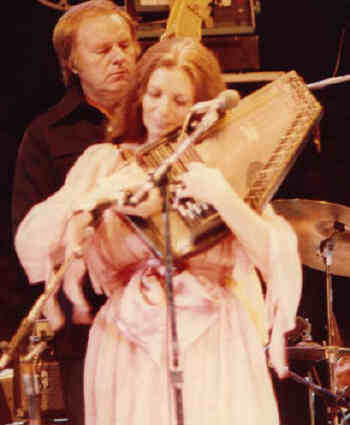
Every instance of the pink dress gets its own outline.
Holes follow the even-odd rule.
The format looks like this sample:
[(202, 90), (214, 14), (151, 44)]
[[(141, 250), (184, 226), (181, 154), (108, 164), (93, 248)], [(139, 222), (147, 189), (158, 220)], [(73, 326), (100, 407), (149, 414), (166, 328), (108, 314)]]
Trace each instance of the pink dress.
[[(183, 376), (184, 424), (189, 425), (239, 424), (252, 425), (260, 424), (275, 425), (279, 423), (278, 410), (267, 365), (264, 345), (268, 328), (272, 330), (271, 349), (272, 360), (278, 361), (285, 332), (293, 327), (301, 289), (301, 275), (295, 236), (288, 225), (268, 207), (266, 218), (276, 230), (270, 244), (271, 268), (262, 272), (267, 283), (267, 293), (264, 301), (254, 267), (239, 242), (233, 237), (228, 237), (210, 249), (187, 260), (184, 269), (174, 273), (173, 280), (179, 342), (180, 366)], [(91, 327), (85, 366), (85, 399), (86, 425), (162, 425), (175, 423), (174, 403), (168, 370), (171, 346), (167, 333), (169, 322), (164, 286), (164, 267), (120, 216), (107, 210), (101, 223), (85, 245), (84, 263), (95, 286), (110, 296), (95, 318)], [(74, 182), (74, 174), (81, 177), (85, 168), (89, 170), (86, 181), (90, 181), (95, 158), (104, 158), (112, 169), (118, 170), (122, 162), (117, 149), (112, 156), (111, 145), (100, 145), (84, 153), (67, 178), (66, 187), (31, 211), (24, 220), (16, 236), (16, 248), (23, 265), (32, 281), (46, 275), (52, 264), (52, 249), (62, 237), (72, 209), (62, 206), (73, 202), (78, 196), (92, 187), (88, 184), (78, 193), (67, 188)], [(36, 235), (40, 227), (43, 232), (48, 224), (47, 214), (51, 215), (51, 227), (56, 224), (56, 234), (51, 240), (39, 241)], [(69, 289), (80, 280), (70, 273), (66, 288), (73, 298), (76, 294)]]

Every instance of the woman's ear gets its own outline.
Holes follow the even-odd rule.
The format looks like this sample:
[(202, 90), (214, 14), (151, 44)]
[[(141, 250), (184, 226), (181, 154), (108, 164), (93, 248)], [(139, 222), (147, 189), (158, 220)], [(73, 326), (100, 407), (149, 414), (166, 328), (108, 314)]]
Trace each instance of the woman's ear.
[(141, 47), (139, 43), (139, 42), (136, 41), (135, 45), (136, 59), (136, 60), (140, 59), (141, 53)]

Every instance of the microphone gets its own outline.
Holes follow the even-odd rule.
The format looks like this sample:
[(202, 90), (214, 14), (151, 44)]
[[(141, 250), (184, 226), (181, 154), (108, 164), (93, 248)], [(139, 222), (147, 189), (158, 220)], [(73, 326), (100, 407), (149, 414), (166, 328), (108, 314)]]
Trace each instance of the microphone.
[[(235, 107), (240, 102), (240, 94), (235, 90), (224, 90), (214, 99), (197, 103), (192, 106), (186, 118), (182, 128), (182, 133), (186, 136), (171, 155), (159, 166), (154, 171), (149, 177), (148, 181), (134, 194), (120, 193), (122, 204), (126, 205), (135, 206), (141, 202), (147, 195), (150, 190), (160, 184), (163, 178), (171, 167), (189, 146), (197, 142), (199, 138), (219, 120), (226, 111)], [(109, 201), (96, 206), (93, 210), (99, 212), (118, 203), (117, 199), (114, 201)]]
[(183, 130), (188, 134), (201, 125), (209, 127), (221, 118), (225, 112), (235, 107), (240, 102), (240, 94), (235, 90), (224, 90), (215, 98), (208, 101), (199, 102), (192, 106), (183, 126)]
[(240, 97), (239, 93), (235, 90), (224, 90), (215, 98), (211, 100), (197, 103), (191, 108), (191, 112), (200, 114), (204, 114), (210, 111), (210, 110), (215, 111), (221, 114), (230, 109), (234, 108), (240, 101)]
[(172, 166), (188, 148), (191, 145), (195, 144), (204, 133), (214, 125), (227, 110), (231, 109), (237, 105), (240, 99), (239, 93), (234, 90), (225, 90), (212, 100), (200, 102), (194, 105), (191, 109), (183, 125), (183, 132), (186, 136), (171, 155), (165, 159), (161, 165), (149, 176), (149, 181), (143, 187), (127, 199), (127, 204), (135, 206), (144, 199), (148, 191), (160, 184), (163, 178)]

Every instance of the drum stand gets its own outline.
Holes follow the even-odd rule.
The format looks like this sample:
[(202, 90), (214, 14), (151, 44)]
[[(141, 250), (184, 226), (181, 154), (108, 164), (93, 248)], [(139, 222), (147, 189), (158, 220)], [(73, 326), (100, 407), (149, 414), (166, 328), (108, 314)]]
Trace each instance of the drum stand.
[[(326, 351), (326, 357), (328, 361), (329, 377), (329, 384), (330, 390), (333, 394), (337, 393), (335, 374), (335, 367), (338, 356), (338, 348), (335, 344), (335, 328), (333, 308), (333, 290), (331, 270), (333, 255), (333, 251), (335, 247), (336, 239), (336, 235), (345, 231), (345, 226), (342, 222), (335, 221), (333, 226), (334, 230), (330, 237), (323, 240), (320, 244), (319, 251), (324, 263), (326, 276), (326, 292), (327, 314), (327, 319), (328, 345)], [(327, 409), (328, 421), (329, 425), (338, 425), (337, 408), (328, 407)]]
[[(315, 355), (319, 351), (325, 353), (322, 359), (327, 359), (329, 371), (329, 381), (330, 393), (339, 400), (344, 398), (346, 390), (339, 392), (335, 378), (336, 364), (340, 355), (350, 353), (350, 348), (341, 347), (332, 306), (333, 302), (332, 274), (346, 277), (350, 277), (349, 247), (350, 221), (350, 207), (322, 201), (302, 199), (280, 199), (272, 202), (275, 211), (285, 217), (293, 227), (298, 237), (298, 245), (302, 263), (307, 266), (326, 273), (327, 332), (328, 344), (320, 349), (315, 349)], [(338, 424), (338, 420), (342, 415), (341, 424), (345, 425), (344, 421), (349, 422), (349, 415), (344, 413), (341, 408), (349, 409), (349, 404), (330, 403), (327, 414), (328, 424), (333, 425)]]
[[(308, 387), (313, 393), (318, 395), (323, 398), (327, 405), (333, 408), (333, 409), (348, 408), (350, 407), (350, 400), (347, 396), (339, 395), (316, 384), (309, 379), (301, 376), (292, 371), (288, 371), (288, 376), (295, 381)], [(312, 421), (314, 424), (315, 418), (313, 418)]]

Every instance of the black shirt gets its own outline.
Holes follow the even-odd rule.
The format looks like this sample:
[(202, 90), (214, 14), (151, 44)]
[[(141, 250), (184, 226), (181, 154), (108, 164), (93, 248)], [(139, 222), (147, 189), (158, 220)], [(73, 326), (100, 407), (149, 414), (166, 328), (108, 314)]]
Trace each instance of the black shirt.
[(67, 173), (79, 156), (91, 145), (103, 141), (104, 136), (105, 116), (97, 109), (86, 102), (80, 88), (76, 87), (67, 90), (66, 94), (61, 101), (47, 112), (36, 118), (29, 126), (24, 135), (20, 145), (16, 164), (12, 202), (12, 221), (14, 234), (19, 224), (31, 207), (43, 200), (58, 190), (63, 184)]
[[(36, 204), (44, 200), (55, 192), (63, 185), (68, 172), (77, 159), (89, 146), (103, 141), (106, 118), (100, 111), (87, 103), (79, 86), (67, 90), (66, 94), (60, 102), (45, 113), (37, 117), (28, 127), (21, 142), (16, 163), (12, 200), (12, 226), (14, 235), (19, 224), (30, 209)], [(65, 313), (67, 322), (65, 328), (56, 335), (60, 342), (56, 353), (59, 358), (80, 358), (84, 357), (88, 326), (72, 326), (71, 319), (71, 305), (62, 292), (59, 295), (60, 303)], [(85, 293), (91, 305), (96, 311), (105, 300), (105, 298), (94, 294), (87, 278), (85, 288)]]

